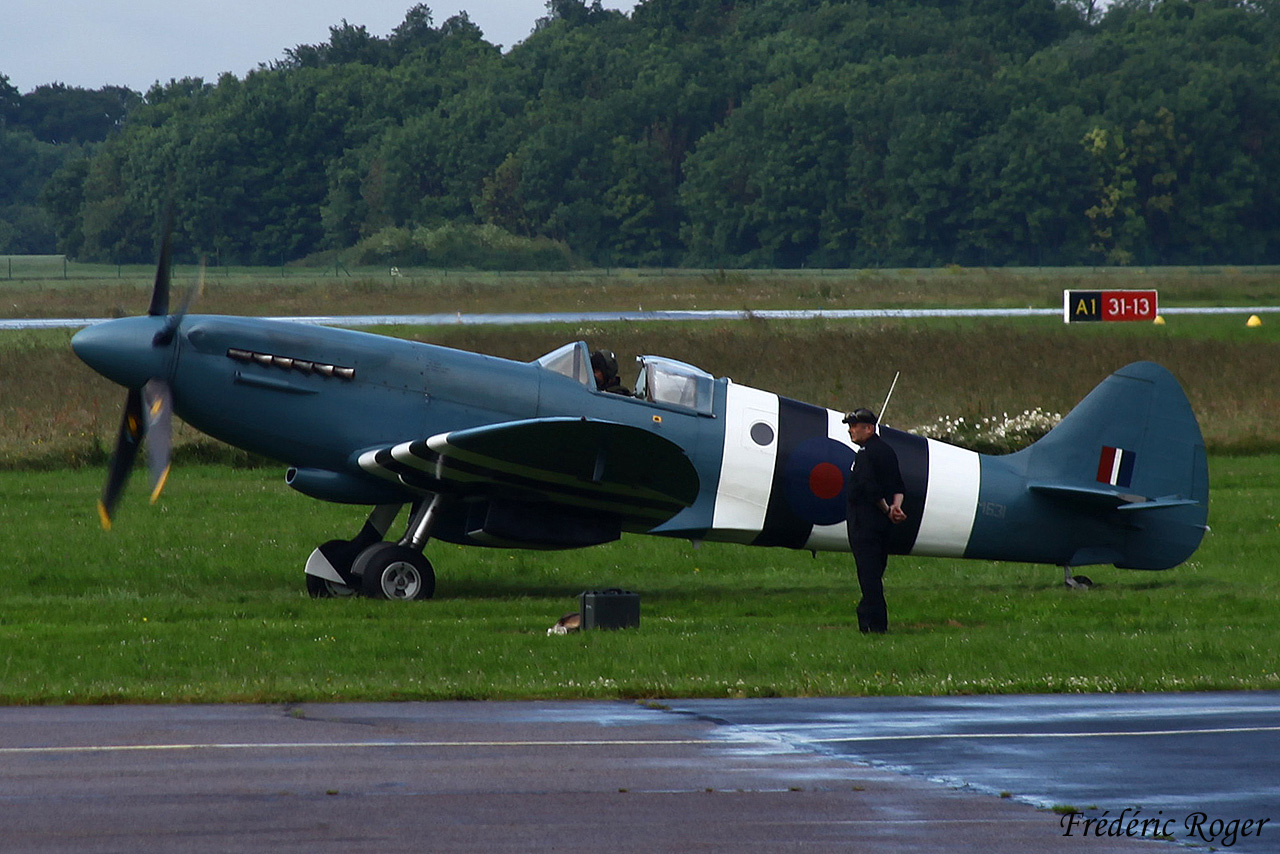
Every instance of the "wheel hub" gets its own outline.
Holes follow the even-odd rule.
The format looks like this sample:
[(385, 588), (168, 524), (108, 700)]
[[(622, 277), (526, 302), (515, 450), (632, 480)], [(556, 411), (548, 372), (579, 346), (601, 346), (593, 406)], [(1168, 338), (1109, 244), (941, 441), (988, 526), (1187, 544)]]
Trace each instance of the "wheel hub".
[(382, 588), (386, 596), (391, 599), (415, 599), (420, 592), (423, 583), (421, 574), (411, 563), (404, 561), (396, 561), (385, 568), (382, 574), (381, 581)]

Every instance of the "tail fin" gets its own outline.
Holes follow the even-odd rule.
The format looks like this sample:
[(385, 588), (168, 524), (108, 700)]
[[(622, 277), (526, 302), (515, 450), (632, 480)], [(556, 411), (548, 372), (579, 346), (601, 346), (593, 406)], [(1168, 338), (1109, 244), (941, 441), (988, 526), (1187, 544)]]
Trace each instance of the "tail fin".
[(1203, 537), (1208, 509), (1208, 468), (1203, 438), (1192, 408), (1177, 380), (1164, 368), (1152, 362), (1136, 362), (1117, 371), (1101, 383), (1044, 438), (1028, 449), (1028, 487), (1033, 491), (1116, 514), (1118, 523), (1129, 529), (1114, 565), (1137, 569), (1165, 569), (1181, 563), (1195, 551)]
[[(1137, 362), (1118, 370), (1087, 395), (1050, 433), (1027, 449), (1005, 457), (983, 457), (984, 494), (991, 485), (994, 500), (1009, 501), (1010, 517), (1004, 527), (1005, 543), (994, 552), (1036, 554), (1035, 560), (1071, 566), (1108, 563), (1124, 568), (1159, 570), (1174, 567), (1192, 555), (1203, 538), (1208, 510), (1208, 466), (1202, 435), (1191, 406), (1178, 382), (1165, 368), (1150, 362)], [(1021, 501), (1010, 494), (1016, 480), (1026, 485)], [(977, 539), (989, 543), (992, 530)]]

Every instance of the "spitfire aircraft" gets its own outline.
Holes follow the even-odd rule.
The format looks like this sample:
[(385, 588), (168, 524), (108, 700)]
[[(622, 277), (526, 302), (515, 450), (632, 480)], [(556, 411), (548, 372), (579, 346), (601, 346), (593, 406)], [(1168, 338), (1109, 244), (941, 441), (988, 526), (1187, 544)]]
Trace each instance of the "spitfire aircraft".
[[(608, 543), (628, 533), (810, 550), (847, 551), (844, 494), (855, 451), (839, 413), (743, 385), (669, 358), (642, 356), (634, 397), (597, 391), (585, 342), (570, 343), (527, 363), (361, 332), (262, 319), (169, 311), (169, 240), (165, 238), (148, 315), (100, 322), (75, 334), (71, 346), (87, 365), (128, 390), (124, 417), (99, 509), (107, 526), (145, 437), (155, 498), (168, 476), (171, 414), (217, 439), (287, 464), (287, 484), (315, 499), (373, 507), (362, 529), (351, 539), (334, 539), (317, 547), (304, 566), (307, 588), (316, 597), (354, 594), (414, 601), (434, 595), (435, 573), (423, 550), (429, 539), (502, 548), (561, 549)], [(1150, 570), (1170, 569), (1194, 553), (1207, 529), (1208, 479), (1204, 441), (1189, 402), (1172, 374), (1154, 363), (1124, 366), (1102, 382), (1043, 439), (1016, 453), (993, 457), (883, 426), (879, 432), (897, 452), (905, 481), (907, 521), (893, 529), (892, 553), (1058, 565), (1072, 584), (1072, 567), (1095, 564)], [(410, 508), (402, 537), (384, 539), (405, 504)]]

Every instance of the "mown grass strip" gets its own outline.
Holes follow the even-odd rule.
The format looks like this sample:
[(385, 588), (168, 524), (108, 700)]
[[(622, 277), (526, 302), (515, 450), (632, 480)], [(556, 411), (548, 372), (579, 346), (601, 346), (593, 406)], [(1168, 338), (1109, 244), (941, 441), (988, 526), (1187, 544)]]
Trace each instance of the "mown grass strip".
[[(888, 578), (892, 633), (879, 639), (859, 635), (853, 615), (856, 587), (849, 557), (709, 544), (700, 548), (644, 536), (577, 552), (519, 552), (430, 544), (440, 579), (438, 599), (412, 606), (360, 599), (312, 601), (302, 592), (302, 564), (314, 544), (353, 532), (363, 519), (360, 510), (317, 504), (289, 491), (274, 471), (197, 466), (179, 470), (159, 507), (131, 494), (113, 532), (99, 531), (92, 509), (101, 476), (94, 470), (0, 473), (0, 527), (10, 568), (0, 582), (0, 703), (190, 702), (430, 699), (603, 698), (1152, 691), (1280, 688), (1273, 638), (1279, 588), (1273, 558), (1280, 532), (1280, 457), (1213, 458), (1212, 532), (1192, 561), (1166, 573), (1143, 573), (1099, 567), (1087, 571), (1101, 586), (1089, 592), (1066, 591), (1057, 568), (895, 557)], [(640, 629), (550, 637), (545, 629), (575, 607), (578, 592), (614, 585), (642, 593)]]

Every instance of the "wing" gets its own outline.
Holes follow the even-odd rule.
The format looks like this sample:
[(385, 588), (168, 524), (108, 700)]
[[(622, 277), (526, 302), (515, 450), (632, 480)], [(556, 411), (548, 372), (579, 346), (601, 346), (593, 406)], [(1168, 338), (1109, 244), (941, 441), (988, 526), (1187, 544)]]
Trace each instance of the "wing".
[(546, 502), (614, 514), (652, 526), (665, 521), (695, 501), (700, 487), (697, 473), (683, 449), (666, 438), (637, 427), (583, 418), (543, 418), (500, 423), (439, 434), (426, 439), (365, 451), (357, 460), (363, 469), (416, 490), (509, 499), (524, 502)]

